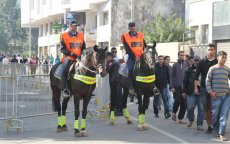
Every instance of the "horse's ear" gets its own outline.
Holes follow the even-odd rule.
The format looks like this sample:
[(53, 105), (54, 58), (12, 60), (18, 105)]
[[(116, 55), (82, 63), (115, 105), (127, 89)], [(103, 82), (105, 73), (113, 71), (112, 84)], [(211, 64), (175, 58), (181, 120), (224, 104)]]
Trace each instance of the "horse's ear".
[(98, 47), (98, 45), (94, 45), (94, 51), (97, 52), (98, 50), (99, 45)]
[(107, 47), (102, 50), (107, 51), (108, 47)]
[(156, 46), (156, 41), (154, 41), (153, 44), (153, 48), (157, 47)]

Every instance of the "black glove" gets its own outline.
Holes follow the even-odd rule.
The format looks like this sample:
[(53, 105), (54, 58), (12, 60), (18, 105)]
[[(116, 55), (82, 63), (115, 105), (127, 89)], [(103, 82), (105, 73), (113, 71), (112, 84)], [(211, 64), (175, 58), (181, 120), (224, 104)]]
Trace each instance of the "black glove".
[(77, 59), (78, 57), (76, 54), (72, 53), (70, 55)]

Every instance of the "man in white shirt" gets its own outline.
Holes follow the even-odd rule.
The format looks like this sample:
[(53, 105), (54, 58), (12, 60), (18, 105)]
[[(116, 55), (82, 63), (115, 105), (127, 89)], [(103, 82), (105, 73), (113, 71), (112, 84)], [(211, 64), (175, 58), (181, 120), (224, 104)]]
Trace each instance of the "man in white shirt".
[(113, 56), (113, 60), (114, 60), (119, 63), (120, 63), (121, 59), (121, 58), (117, 56), (117, 51), (116, 47), (112, 47), (111, 49), (111, 53), (112, 51), (114, 58)]

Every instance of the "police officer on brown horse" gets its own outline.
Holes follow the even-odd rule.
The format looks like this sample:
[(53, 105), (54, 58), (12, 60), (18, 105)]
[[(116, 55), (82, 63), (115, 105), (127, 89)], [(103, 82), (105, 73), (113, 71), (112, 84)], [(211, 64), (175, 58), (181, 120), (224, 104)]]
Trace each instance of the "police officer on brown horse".
[(61, 36), (61, 46), (60, 50), (64, 55), (63, 69), (62, 80), (62, 89), (64, 93), (65, 96), (69, 96), (70, 94), (70, 92), (68, 88), (67, 87), (67, 81), (68, 73), (71, 63), (77, 59), (80, 59), (81, 55), (83, 51), (86, 47), (85, 45), (84, 36), (82, 32), (77, 31), (77, 28), (78, 24), (74, 19), (70, 24), (68, 32), (64, 32)]

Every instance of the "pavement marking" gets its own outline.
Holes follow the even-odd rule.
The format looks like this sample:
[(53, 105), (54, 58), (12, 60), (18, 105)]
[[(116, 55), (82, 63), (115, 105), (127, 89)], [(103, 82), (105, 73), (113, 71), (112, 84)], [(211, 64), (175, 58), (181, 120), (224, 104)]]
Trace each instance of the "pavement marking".
[[(176, 137), (176, 136), (169, 133), (161, 129), (151, 125), (152, 124), (146, 123), (147, 126), (152, 129), (157, 131), (158, 132), (171, 138), (181, 143), (187, 144), (190, 143), (178, 137)], [(129, 116), (132, 117), (130, 118), (138, 122), (138, 118), (133, 116)], [(129, 103), (126, 105), (132, 105), (136, 103), (134, 103)]]
[[(171, 138), (181, 143), (187, 144), (190, 143), (184, 140), (169, 133), (161, 129), (151, 125), (152, 124), (146, 123), (147, 126), (152, 129), (157, 131), (158, 132)], [(138, 121), (138, 118), (131, 116), (130, 115), (131, 119), (132, 119), (136, 121)]]

